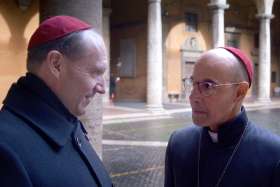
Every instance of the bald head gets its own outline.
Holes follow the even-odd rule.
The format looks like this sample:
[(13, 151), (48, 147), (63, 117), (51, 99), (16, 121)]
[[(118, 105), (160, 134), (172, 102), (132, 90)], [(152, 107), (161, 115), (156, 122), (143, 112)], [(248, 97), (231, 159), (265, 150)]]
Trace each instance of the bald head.
[(210, 63), (209, 65), (211, 66), (211, 62), (213, 66), (222, 67), (225, 74), (228, 78), (228, 81), (233, 82), (247, 82), (249, 83), (247, 72), (243, 64), (237, 57), (227, 50), (223, 48), (216, 48), (210, 50), (206, 52), (199, 58), (198, 63), (203, 63), (208, 62)]

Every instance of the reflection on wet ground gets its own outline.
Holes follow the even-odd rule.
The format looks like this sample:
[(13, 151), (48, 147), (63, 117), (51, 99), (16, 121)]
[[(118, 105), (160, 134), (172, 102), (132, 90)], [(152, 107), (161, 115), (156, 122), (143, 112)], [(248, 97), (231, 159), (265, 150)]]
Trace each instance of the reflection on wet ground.
[[(182, 113), (173, 115), (171, 119), (162, 119), (147, 121), (105, 125), (104, 128), (104, 133), (103, 137), (104, 141), (103, 159), (105, 166), (110, 173), (114, 183), (118, 187), (140, 187), (144, 186), (149, 187), (158, 187), (163, 186), (164, 180), (164, 161), (166, 144), (171, 133), (176, 129), (192, 125), (191, 117), (191, 113)], [(280, 135), (280, 122), (279, 117), (280, 113), (280, 109), (263, 109), (265, 110), (251, 111), (248, 112), (248, 118), (258, 125), (268, 129), (273, 132)]]

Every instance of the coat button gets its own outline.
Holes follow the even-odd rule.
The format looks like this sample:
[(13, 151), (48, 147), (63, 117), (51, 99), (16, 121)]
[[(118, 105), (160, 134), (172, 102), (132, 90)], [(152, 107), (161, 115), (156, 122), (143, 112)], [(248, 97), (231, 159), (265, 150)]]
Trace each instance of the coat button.
[(79, 147), (83, 146), (82, 145), (81, 141), (77, 136), (76, 138), (76, 142)]

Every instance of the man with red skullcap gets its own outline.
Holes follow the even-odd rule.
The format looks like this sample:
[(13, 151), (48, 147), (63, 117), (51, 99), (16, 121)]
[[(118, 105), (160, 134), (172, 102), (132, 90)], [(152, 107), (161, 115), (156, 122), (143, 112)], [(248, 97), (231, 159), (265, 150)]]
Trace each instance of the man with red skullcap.
[(185, 87), (190, 89), (190, 94), (189, 98), (192, 109), (192, 118), (195, 126), (175, 131), (170, 137), (166, 152), (165, 171), (165, 187), (271, 187), (280, 187), (280, 141), (279, 137), (256, 126), (248, 120), (245, 109), (242, 103), (247, 92), (252, 83), (253, 73), (253, 68), (251, 60), (240, 50), (232, 47), (225, 47), (210, 50), (204, 53), (195, 64), (192, 77), (183, 79)]
[(0, 114), (0, 187), (112, 187), (112, 182), (102, 163), (91, 146), (85, 129), (77, 117), (85, 113), (85, 109), (95, 95), (104, 93), (104, 82), (103, 75), (105, 71), (107, 58), (105, 46), (102, 37), (88, 24), (71, 16), (55, 16), (42, 22), (30, 39), (28, 46), (27, 68), (28, 72), (15, 83), (11, 87), (4, 101)]

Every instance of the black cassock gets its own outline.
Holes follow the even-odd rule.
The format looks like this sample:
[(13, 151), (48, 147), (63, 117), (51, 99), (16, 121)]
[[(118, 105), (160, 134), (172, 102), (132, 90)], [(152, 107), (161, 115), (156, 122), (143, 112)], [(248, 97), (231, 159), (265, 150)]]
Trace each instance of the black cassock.
[(210, 136), (208, 128), (203, 128), (195, 126), (176, 131), (171, 135), (166, 152), (165, 171), (165, 187), (215, 187), (219, 183), (219, 187), (280, 187), (280, 138), (264, 129), (256, 126), (251, 122), (248, 121), (244, 107), (241, 113), (232, 121), (221, 126), (218, 132), (218, 142), (214, 143)]

